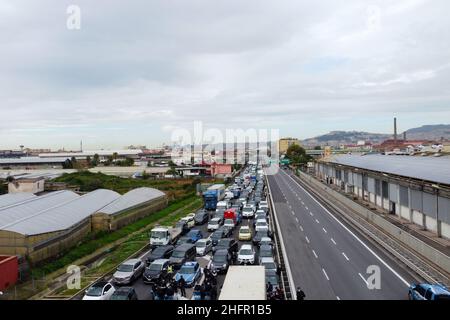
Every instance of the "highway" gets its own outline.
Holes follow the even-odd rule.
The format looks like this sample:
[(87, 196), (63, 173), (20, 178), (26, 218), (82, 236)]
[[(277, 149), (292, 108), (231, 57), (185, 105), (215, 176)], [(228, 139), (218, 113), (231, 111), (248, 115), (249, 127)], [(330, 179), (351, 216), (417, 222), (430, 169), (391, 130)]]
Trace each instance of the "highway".
[[(339, 299), (378, 300), (407, 299), (408, 287), (414, 280), (404, 269), (351, 227), (336, 217), (323, 206), (291, 177), (291, 173), (280, 169), (276, 174), (267, 176), (271, 193), (284, 242), (295, 287), (300, 286), (306, 294), (306, 299), (330, 300)], [(368, 266), (378, 266), (380, 271), (380, 287), (370, 289), (368, 285), (373, 283), (371, 276), (372, 272), (368, 273)]]

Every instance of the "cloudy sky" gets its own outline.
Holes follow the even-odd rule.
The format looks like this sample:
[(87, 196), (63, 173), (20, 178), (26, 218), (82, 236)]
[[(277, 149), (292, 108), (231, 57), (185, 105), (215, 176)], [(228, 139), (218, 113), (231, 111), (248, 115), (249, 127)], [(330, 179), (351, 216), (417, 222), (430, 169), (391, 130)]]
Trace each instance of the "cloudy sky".
[[(216, 0), (166, 0), (154, 1), (70, 0), (1, 0), (0, 8), (0, 148), (17, 148), (22, 144), (29, 147), (76, 148), (81, 138), (86, 148), (116, 148), (131, 144), (154, 146), (170, 142), (172, 129), (180, 127), (193, 128), (193, 121), (202, 121), (205, 128), (278, 128), (282, 136), (310, 137), (333, 130), (361, 130), (373, 132), (391, 132), (393, 115), (399, 117), (399, 131), (424, 124), (450, 123), (450, 3), (446, 0), (399, 0), (393, 1), (329, 0), (308, 1)], [(67, 29), (67, 9), (73, 3), (81, 9), (81, 29), (73, 30)]]

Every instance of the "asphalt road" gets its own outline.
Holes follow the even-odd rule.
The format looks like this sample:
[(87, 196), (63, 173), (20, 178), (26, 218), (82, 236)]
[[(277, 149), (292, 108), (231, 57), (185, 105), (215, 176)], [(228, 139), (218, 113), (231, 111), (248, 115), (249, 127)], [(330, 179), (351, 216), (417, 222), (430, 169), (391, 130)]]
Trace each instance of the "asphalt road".
[[(377, 299), (389, 300), (394, 299), (407, 299), (408, 286), (414, 279), (400, 266), (369, 242), (363, 238), (351, 227), (340, 221), (324, 208), (296, 182), (284, 171), (280, 169), (277, 174), (268, 176), (269, 183), (289, 262), (295, 287), (300, 286), (306, 294), (306, 299), (328, 300), (333, 299), (360, 299), (364, 300)], [(371, 278), (373, 271), (367, 269), (371, 266), (379, 267), (380, 287), (370, 289), (368, 285), (377, 283)]]

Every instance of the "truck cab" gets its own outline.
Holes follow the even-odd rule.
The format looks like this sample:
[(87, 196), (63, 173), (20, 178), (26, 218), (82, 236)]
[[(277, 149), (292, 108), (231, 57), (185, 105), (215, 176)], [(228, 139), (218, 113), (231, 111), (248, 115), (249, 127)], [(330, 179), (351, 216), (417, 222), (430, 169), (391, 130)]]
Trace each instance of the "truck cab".
[(205, 210), (216, 210), (218, 200), (217, 195), (217, 191), (213, 190), (208, 190), (203, 193), (204, 205)]
[(181, 234), (182, 229), (178, 228), (171, 228), (160, 226), (161, 227), (156, 227), (151, 230), (150, 233), (150, 244), (152, 247), (166, 245), (170, 244), (176, 241)]

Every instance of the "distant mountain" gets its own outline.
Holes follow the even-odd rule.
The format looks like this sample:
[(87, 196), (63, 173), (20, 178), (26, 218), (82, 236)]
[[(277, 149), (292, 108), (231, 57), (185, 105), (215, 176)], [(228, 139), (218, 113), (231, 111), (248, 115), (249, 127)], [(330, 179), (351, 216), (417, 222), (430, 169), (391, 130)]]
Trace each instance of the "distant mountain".
[[(372, 133), (360, 131), (332, 131), (326, 134), (303, 140), (303, 145), (311, 147), (319, 145), (324, 146), (324, 145), (337, 146), (341, 144), (355, 144), (359, 141), (363, 140), (376, 144), (383, 142), (385, 140), (393, 138), (393, 134)], [(450, 124), (441, 124), (437, 125), (425, 125), (417, 128), (413, 128), (406, 131), (406, 136), (407, 140), (433, 140), (438, 141), (442, 139), (450, 140)], [(403, 139), (403, 133), (399, 133), (398, 138)]]
[(355, 144), (359, 141), (363, 140), (365, 141), (369, 141), (373, 143), (380, 143), (383, 141), (392, 137), (392, 135), (388, 134), (371, 133), (367, 132), (357, 131), (331, 131), (329, 133), (312, 138), (307, 139), (303, 140), (303, 145), (310, 146), (315, 146), (319, 145), (324, 146), (324, 145), (337, 146), (341, 144)]
[(406, 131), (406, 136), (408, 140), (436, 140), (438, 141), (442, 139), (450, 139), (450, 124), (440, 124), (436, 125), (425, 125), (417, 128), (413, 128)]

